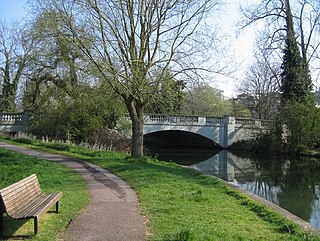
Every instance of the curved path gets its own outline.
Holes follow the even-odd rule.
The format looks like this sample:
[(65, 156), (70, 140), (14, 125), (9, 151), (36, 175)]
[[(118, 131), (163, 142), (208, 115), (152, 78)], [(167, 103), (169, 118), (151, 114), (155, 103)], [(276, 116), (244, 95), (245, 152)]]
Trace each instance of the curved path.
[(146, 233), (145, 218), (139, 213), (138, 206), (138, 201), (135, 192), (123, 180), (104, 169), (84, 161), (57, 154), (50, 154), (22, 147), (0, 142), (0, 148), (4, 148), (42, 159), (58, 162), (69, 168), (76, 170), (85, 180), (87, 184), (91, 200), (90, 204), (73, 220), (70, 223), (60, 240), (71, 241), (145, 241)]

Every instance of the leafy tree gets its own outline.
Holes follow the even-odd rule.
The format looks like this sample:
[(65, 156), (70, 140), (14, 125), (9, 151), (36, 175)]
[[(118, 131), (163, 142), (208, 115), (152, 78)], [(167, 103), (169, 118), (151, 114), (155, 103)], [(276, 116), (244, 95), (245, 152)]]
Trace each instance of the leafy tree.
[(190, 90), (187, 94), (185, 99), (183, 111), (182, 112), (186, 115), (191, 115), (212, 116), (217, 116), (217, 117), (226, 115), (231, 112), (231, 106), (224, 102), (223, 97), (219, 96), (218, 91), (206, 84), (205, 85), (201, 85), (194, 88)]
[(124, 114), (123, 106), (115, 96), (111, 90), (110, 86), (105, 83), (101, 83), (99, 74), (94, 67), (88, 64), (79, 50), (70, 37), (64, 34), (64, 31), (58, 21), (57, 13), (49, 10), (40, 13), (34, 21), (29, 35), (33, 43), (33, 48), (31, 54), (32, 58), (28, 67), (29, 76), (24, 97), (24, 107), (32, 116), (30, 131), (40, 137), (46, 137), (54, 139), (66, 140), (76, 142), (88, 142), (94, 145), (103, 135), (107, 136), (109, 129), (115, 127), (120, 112)]
[(320, 109), (314, 106), (314, 98), (310, 97), (307, 100), (301, 103), (296, 101), (290, 100), (287, 101), (283, 110), (282, 121), (285, 125), (287, 130), (284, 134), (286, 137), (286, 144), (289, 151), (294, 152), (299, 152), (308, 150), (319, 147), (320, 143)]
[(124, 113), (124, 108), (120, 101), (111, 93), (107, 98), (106, 93), (109, 91), (102, 86), (98, 87), (83, 86), (77, 88), (78, 93), (76, 98), (70, 96), (60, 88), (51, 82), (40, 85), (41, 93), (36, 99), (34, 105), (37, 106), (36, 111), (33, 111), (33, 117), (30, 122), (30, 127), (29, 131), (40, 137), (46, 137), (53, 139), (64, 140), (79, 143), (85, 142), (92, 144), (102, 144), (100, 141), (104, 139), (102, 135), (107, 135), (108, 130), (113, 129), (116, 125), (117, 118)]
[(309, 73), (308, 64), (305, 59), (302, 58), (296, 40), (293, 21), (293, 17), (291, 11), (289, 0), (285, 0), (286, 20), (286, 27), (287, 31), (286, 40), (285, 39), (286, 45), (284, 51), (283, 61), (282, 68), (283, 69), (282, 76), (282, 83), (281, 87), (282, 93), (282, 100), (285, 102), (291, 100), (301, 102), (306, 101), (307, 97), (311, 95), (312, 86), (312, 82)]
[(29, 64), (28, 69), (29, 75), (28, 84), (33, 83), (34, 92), (32, 92), (33, 96), (29, 103), (33, 104), (33, 103), (41, 91), (39, 88), (43, 83), (45, 84), (51, 82), (64, 91), (70, 96), (75, 97), (79, 92), (74, 90), (83, 83), (88, 83), (94, 79), (88, 75), (89, 68), (85, 62), (82, 53), (73, 42), (72, 38), (66, 35), (65, 32), (59, 23), (57, 13), (51, 10), (47, 10), (42, 12), (35, 18), (33, 23), (29, 32), (30, 39), (32, 39), (33, 47), (31, 55), (32, 55), (32, 60)]
[(159, 94), (154, 96), (155, 98), (147, 104), (145, 110), (147, 113), (164, 114), (179, 114), (183, 106), (183, 102), (185, 94), (183, 91), (185, 87), (185, 82), (181, 80), (174, 79), (174, 75), (169, 71), (161, 78), (165, 78), (165, 80), (161, 81), (161, 85), (159, 88)]
[(228, 114), (229, 116), (238, 117), (244, 117), (253, 118), (253, 117), (250, 111), (247, 106), (243, 103), (244, 102), (238, 99), (240, 98), (234, 98), (227, 100), (224, 102), (228, 105), (226, 106), (231, 106), (231, 110), (229, 114)]
[[(186, 0), (170, 1), (165, 0), (145, 1), (133, 1), (129, 0), (119, 1), (113, 0), (109, 1), (83, 0), (76, 1), (70, 0), (51, 0), (46, 2), (38, 1), (37, 10), (52, 9), (59, 14), (59, 18), (67, 35), (72, 38), (91, 65), (95, 67), (101, 79), (109, 83), (115, 93), (122, 97), (132, 121), (132, 157), (139, 157), (143, 156), (143, 128), (144, 112), (147, 104), (161, 95), (160, 88), (167, 79), (162, 77), (167, 74), (168, 69), (176, 68), (175, 73), (185, 73), (188, 69), (194, 72), (204, 66), (196, 66), (200, 61), (194, 60), (212, 52), (208, 50), (214, 39), (209, 28), (204, 23), (205, 18), (221, 3), (217, 0), (210, 0), (190, 1)], [(200, 30), (206, 30), (201, 41), (196, 37), (200, 35)]]

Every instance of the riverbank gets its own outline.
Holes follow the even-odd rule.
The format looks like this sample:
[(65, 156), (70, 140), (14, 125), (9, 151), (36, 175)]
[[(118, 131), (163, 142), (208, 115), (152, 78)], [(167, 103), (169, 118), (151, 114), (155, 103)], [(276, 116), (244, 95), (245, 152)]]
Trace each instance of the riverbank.
[[(149, 158), (133, 159), (123, 154), (99, 151), (92, 151), (74, 146), (54, 145), (50, 144), (49, 148), (62, 149), (63, 153), (84, 159), (108, 169), (124, 179), (135, 189), (139, 196), (141, 212), (148, 218), (149, 240), (276, 240), (320, 240), (320, 238), (304, 232), (294, 223), (286, 219), (266, 206), (255, 201), (233, 188), (228, 186), (217, 178), (212, 178), (172, 163), (165, 163)], [(44, 145), (38, 144), (37, 148), (44, 149)]]

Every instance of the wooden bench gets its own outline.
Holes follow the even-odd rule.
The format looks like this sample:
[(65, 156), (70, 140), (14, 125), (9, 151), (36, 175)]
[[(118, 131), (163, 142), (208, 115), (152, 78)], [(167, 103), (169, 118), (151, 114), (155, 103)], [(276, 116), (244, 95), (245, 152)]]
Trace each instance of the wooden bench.
[(59, 201), (62, 196), (62, 192), (55, 192), (48, 194), (44, 194), (41, 190), (36, 174), (30, 176), (1, 190), (0, 191), (0, 237), (4, 237), (3, 236), (4, 225), (3, 216), (5, 212), (10, 218), (19, 220), (33, 218), (34, 220), (34, 235), (36, 235), (38, 231), (38, 222), (40, 217), (44, 214), (56, 203), (56, 213), (60, 212), (59, 211)]

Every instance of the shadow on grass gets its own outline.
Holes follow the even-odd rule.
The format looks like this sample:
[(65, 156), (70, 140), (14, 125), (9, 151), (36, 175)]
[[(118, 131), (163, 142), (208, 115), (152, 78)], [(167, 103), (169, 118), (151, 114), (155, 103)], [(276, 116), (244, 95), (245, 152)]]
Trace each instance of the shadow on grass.
[(147, 158), (135, 159), (129, 157), (125, 158), (91, 158), (90, 162), (97, 164), (116, 174), (119, 173), (126, 180), (126, 173), (130, 172), (130, 180), (132, 177), (136, 180), (148, 180), (148, 185), (156, 184), (164, 178), (168, 181), (176, 181), (178, 177), (185, 181), (203, 185), (208, 187), (212, 187), (217, 185), (221, 188), (223, 187), (222, 182), (215, 178), (208, 178), (203, 174), (194, 170), (188, 168), (184, 168), (177, 164), (173, 163), (167, 163)]
[(18, 240), (29, 239), (34, 236), (33, 229), (32, 218), (31, 220), (27, 219), (21, 220), (16, 220), (9, 218), (5, 213), (4, 218), (4, 236), (2, 240)]

